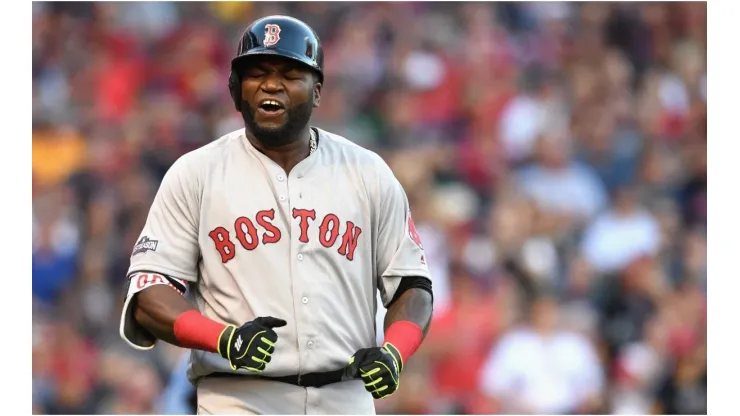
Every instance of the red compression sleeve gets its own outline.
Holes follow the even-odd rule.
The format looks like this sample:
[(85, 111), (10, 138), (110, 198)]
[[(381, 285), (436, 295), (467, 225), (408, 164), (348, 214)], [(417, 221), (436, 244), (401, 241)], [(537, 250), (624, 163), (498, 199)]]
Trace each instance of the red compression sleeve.
[(174, 336), (183, 348), (203, 350), (210, 352), (218, 352), (219, 339), (226, 326), (210, 319), (204, 316), (199, 312), (195, 310), (190, 310), (181, 314), (175, 321), (173, 327)]
[(403, 362), (406, 363), (408, 360), (415, 352), (421, 344), (423, 337), (423, 331), (418, 325), (410, 321), (400, 321), (392, 324), (385, 333), (384, 344), (389, 343), (396, 347), (400, 353)]

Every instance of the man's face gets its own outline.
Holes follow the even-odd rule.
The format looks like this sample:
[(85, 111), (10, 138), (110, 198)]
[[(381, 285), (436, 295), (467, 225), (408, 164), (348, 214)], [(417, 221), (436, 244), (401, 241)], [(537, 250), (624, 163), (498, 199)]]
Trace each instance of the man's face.
[(284, 145), (297, 138), (298, 134), (309, 122), (313, 108), (319, 105), (321, 84), (317, 83), (312, 71), (299, 63), (280, 57), (259, 57), (246, 63), (241, 73), (242, 115), (248, 129), (265, 145), (269, 147)]

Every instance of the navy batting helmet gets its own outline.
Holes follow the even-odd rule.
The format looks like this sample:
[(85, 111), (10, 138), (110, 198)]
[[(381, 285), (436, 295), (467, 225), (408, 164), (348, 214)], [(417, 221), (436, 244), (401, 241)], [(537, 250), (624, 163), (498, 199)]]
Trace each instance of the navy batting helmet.
[(237, 110), (241, 112), (241, 82), (239, 75), (238, 67), (247, 57), (265, 55), (280, 56), (297, 61), (314, 70), (319, 75), (319, 82), (323, 82), (323, 50), (318, 36), (312, 28), (300, 20), (287, 16), (276, 16), (263, 17), (255, 21), (247, 27), (239, 43), (236, 56), (231, 63), (231, 71), (229, 79), (229, 89)]

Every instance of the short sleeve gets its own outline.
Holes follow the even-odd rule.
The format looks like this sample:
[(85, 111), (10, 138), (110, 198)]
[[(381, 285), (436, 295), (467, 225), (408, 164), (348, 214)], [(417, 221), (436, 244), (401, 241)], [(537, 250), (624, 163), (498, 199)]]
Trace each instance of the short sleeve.
[(196, 282), (198, 261), (200, 256), (198, 238), (199, 199), (198, 184), (195, 173), (183, 157), (177, 160), (168, 171), (162, 181), (152, 204), (144, 227), (132, 251), (128, 273), (127, 292), (121, 314), (119, 334), (132, 347), (141, 350), (148, 350), (155, 346), (157, 339), (137, 323), (134, 316), (133, 300), (137, 294), (149, 287), (156, 285), (168, 285), (179, 291), (184, 291), (187, 287), (187, 281)]
[(378, 285), (383, 303), (387, 307), (393, 298), (402, 278), (410, 276), (424, 277), (431, 280), (422, 242), (416, 230), (410, 209), (407, 196), (402, 186), (390, 169), (384, 164), (384, 169), (380, 169), (379, 192), (380, 197), (377, 201), (378, 217), (377, 250), (376, 265), (379, 275)]
[(164, 176), (150, 209), (144, 226), (132, 251), (130, 259), (129, 275), (136, 272), (147, 272), (158, 273), (188, 281), (197, 282), (197, 270), (200, 253), (198, 241), (198, 230), (200, 199), (199, 184), (196, 171), (197, 167), (186, 154), (176, 161)]

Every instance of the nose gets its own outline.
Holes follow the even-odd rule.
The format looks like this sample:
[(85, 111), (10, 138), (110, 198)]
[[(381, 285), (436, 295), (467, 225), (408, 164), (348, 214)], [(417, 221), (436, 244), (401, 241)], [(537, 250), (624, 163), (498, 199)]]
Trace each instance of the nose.
[(262, 90), (268, 93), (275, 93), (280, 92), (284, 90), (283, 84), (281, 78), (279, 74), (272, 73), (272, 74), (267, 75), (264, 81), (261, 86)]

